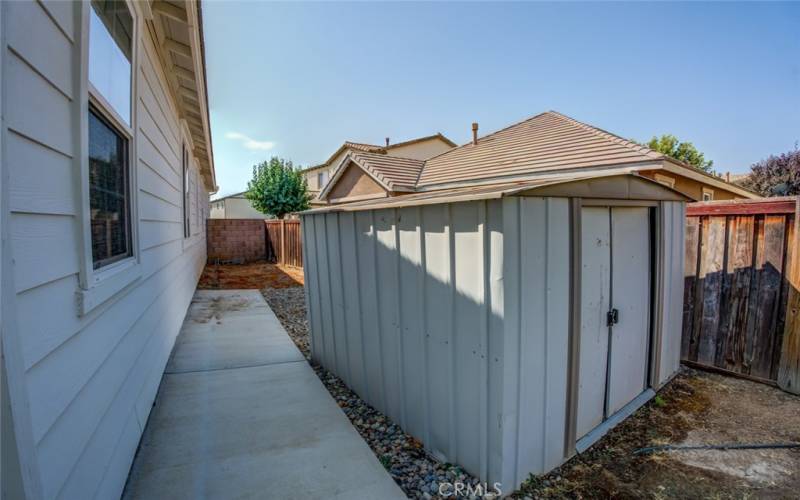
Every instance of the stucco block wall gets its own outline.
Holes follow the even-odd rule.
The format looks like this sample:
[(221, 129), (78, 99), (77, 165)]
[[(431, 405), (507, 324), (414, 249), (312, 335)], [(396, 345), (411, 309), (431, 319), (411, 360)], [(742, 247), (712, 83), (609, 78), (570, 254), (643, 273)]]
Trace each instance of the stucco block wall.
[(266, 259), (266, 228), (264, 220), (242, 219), (210, 219), (207, 221), (208, 241), (207, 257), (209, 263), (220, 261), (249, 262)]

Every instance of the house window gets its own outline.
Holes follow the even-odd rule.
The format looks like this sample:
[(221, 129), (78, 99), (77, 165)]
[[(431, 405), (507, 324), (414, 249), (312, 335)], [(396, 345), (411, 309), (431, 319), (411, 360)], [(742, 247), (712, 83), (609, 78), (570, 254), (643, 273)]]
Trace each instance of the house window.
[(131, 244), (129, 172), (128, 162), (127, 140), (93, 110), (89, 111), (89, 170), (91, 235), (93, 268), (97, 269), (132, 255)]
[(182, 151), (182, 161), (183, 183), (183, 214), (184, 236), (187, 239), (190, 235), (190, 208), (189, 204), (190, 200), (189, 164), (188, 157), (188, 153), (184, 144)]
[(321, 189), (324, 187), (327, 182), (329, 178), (329, 172), (327, 171), (322, 171), (317, 174), (317, 178), (318, 188)]
[(123, 259), (132, 256), (131, 201), (129, 145), (131, 134), (131, 74), (133, 17), (125, 1), (92, 0), (90, 9), (88, 77), (90, 93), (90, 105), (88, 109), (88, 172), (91, 246), (92, 252), (92, 268), (96, 270)]
[(131, 126), (131, 72), (132, 50), (133, 18), (124, 0), (92, 0), (90, 14), (89, 59), (88, 78), (93, 89), (102, 96), (105, 102), (125, 125)]
[(702, 187), (702, 201), (713, 201), (714, 199), (714, 191), (710, 189), (704, 187), (703, 189)]

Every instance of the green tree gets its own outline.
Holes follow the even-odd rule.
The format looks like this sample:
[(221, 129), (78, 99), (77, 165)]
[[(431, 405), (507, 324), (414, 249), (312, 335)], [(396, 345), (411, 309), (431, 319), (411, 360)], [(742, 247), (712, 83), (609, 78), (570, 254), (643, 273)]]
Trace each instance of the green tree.
[(712, 173), (713, 161), (704, 159), (704, 154), (697, 150), (695, 146), (689, 142), (681, 142), (674, 136), (670, 134), (664, 134), (660, 137), (653, 136), (651, 140), (644, 145), (655, 151), (659, 152), (706, 172)]
[(244, 196), (251, 201), (254, 208), (265, 214), (271, 214), (281, 219), (288, 213), (306, 210), (309, 206), (309, 196), (307, 190), (307, 183), (304, 177), (299, 171), (294, 169), (292, 162), (278, 157), (273, 157), (253, 167), (253, 178), (248, 183), (248, 190)]

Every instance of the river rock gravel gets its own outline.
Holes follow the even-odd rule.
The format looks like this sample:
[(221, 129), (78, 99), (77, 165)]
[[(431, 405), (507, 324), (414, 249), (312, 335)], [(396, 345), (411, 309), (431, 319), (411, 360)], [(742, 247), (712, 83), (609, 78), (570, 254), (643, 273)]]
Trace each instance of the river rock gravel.
[[(386, 416), (369, 405), (347, 387), (343, 381), (310, 359), (308, 326), (303, 287), (277, 289), (267, 288), (261, 290), (263, 296), (327, 389), (389, 473), (410, 499), (456, 498), (452, 495), (453, 485), (460, 483), (473, 494), (460, 498), (478, 498), (476, 491), (487, 493), (484, 484), (482, 490), (480, 481), (454, 465), (440, 462), (426, 452), (420, 442), (406, 433)], [(491, 494), (484, 494), (482, 498), (492, 498)]]

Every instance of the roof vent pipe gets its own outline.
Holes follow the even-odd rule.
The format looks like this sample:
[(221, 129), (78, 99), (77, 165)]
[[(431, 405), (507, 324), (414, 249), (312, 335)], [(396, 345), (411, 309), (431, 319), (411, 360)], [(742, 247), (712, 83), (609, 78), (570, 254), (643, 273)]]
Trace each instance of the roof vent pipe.
[(478, 123), (473, 121), (472, 126), (472, 130), (473, 136), (472, 143), (473, 145), (477, 145), (478, 141), (478, 134), (477, 136), (478, 130)]
[(388, 137), (385, 138), (386, 147), (389, 147), (390, 142), (390, 138)]

